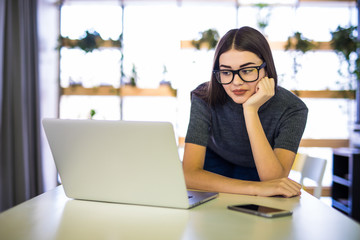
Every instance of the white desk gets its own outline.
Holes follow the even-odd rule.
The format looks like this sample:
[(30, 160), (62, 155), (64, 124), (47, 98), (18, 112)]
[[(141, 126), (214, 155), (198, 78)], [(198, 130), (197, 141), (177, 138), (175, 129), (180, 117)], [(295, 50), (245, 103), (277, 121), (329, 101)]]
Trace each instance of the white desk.
[[(214, 239), (219, 240), (226, 239), (274, 239), (279, 240), (284, 239), (315, 240), (324, 239), (329, 240), (336, 239), (343, 240), (360, 239), (360, 224), (331, 208), (305, 192), (299, 197), (289, 199), (272, 197), (260, 197), (226, 194), (222, 194), (216, 199), (189, 210), (163, 208), (118, 204), (83, 201), (68, 199), (65, 195), (61, 186), (4, 212), (0, 214), (0, 240), (30, 239), (39, 240), (64, 239), (69, 240), (74, 239), (78, 240), (105, 239), (167, 239)], [(271, 219), (264, 218), (233, 211), (226, 209), (229, 204), (254, 203), (294, 210), (293, 216)]]

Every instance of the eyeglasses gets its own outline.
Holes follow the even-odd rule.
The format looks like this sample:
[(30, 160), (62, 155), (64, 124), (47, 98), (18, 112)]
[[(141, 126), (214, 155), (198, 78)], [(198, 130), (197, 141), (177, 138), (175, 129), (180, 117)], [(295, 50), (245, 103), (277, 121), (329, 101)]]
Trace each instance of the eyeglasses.
[(258, 80), (259, 76), (259, 72), (262, 68), (266, 67), (266, 62), (263, 62), (260, 66), (248, 67), (241, 68), (237, 70), (213, 70), (214, 76), (215, 74), (216, 79), (219, 83), (224, 85), (229, 84), (234, 80), (235, 74), (238, 74), (241, 79), (245, 82), (253, 82)]

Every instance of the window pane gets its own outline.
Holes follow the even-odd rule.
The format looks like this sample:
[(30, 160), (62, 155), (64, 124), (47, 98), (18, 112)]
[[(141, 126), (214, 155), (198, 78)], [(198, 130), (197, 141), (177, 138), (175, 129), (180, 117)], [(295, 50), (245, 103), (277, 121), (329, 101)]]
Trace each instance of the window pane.
[(181, 23), (180, 28), (181, 36), (180, 34), (182, 40), (191, 40), (195, 38), (199, 37), (199, 32), (210, 29), (216, 29), (222, 37), (229, 29), (236, 28), (237, 19), (236, 18), (236, 11), (235, 4), (231, 3), (214, 3), (200, 4), (184, 2), (181, 7)]
[(120, 120), (120, 98), (117, 96), (62, 96), (60, 103), (60, 118), (71, 119), (86, 119), (90, 118), (90, 111), (95, 110), (96, 114), (94, 115), (94, 119), (113, 120)]
[(307, 125), (304, 133), (303, 138), (323, 139), (347, 139), (349, 136), (349, 132), (351, 126), (354, 122), (355, 116), (355, 100), (339, 99), (303, 99), (309, 110)]
[[(332, 51), (311, 51), (304, 54), (300, 54), (294, 51), (281, 51), (277, 50), (272, 52), (277, 70), (279, 81), (279, 85), (291, 90), (345, 90), (354, 89), (356, 83), (354, 78), (350, 76), (347, 70), (347, 63), (341, 63), (337, 54)], [(339, 68), (341, 68), (342, 75), (339, 74)]]
[(61, 87), (67, 87), (72, 84), (81, 84), (85, 87), (89, 88), (104, 85), (111, 85), (117, 88), (120, 84), (120, 65), (121, 53), (119, 49), (113, 48), (102, 48), (98, 50), (96, 49), (90, 53), (85, 53), (83, 50), (75, 48), (75, 49), (62, 48), (60, 52), (61, 59), (60, 60), (60, 73)]
[[(181, 40), (191, 40), (199, 37), (199, 32), (212, 28), (217, 30), (222, 37), (232, 27), (249, 25), (256, 28), (260, 9), (249, 5), (239, 7), (237, 12), (235, 4), (226, 2), (205, 4), (184, 2), (180, 3), (150, 2), (129, 3), (125, 6), (124, 25), (124, 70), (127, 77), (131, 77), (134, 65), (138, 76), (138, 87), (157, 87), (161, 81), (171, 81), (172, 86), (177, 89), (179, 103), (177, 107), (177, 125), (183, 137), (186, 132), (190, 103), (190, 91), (200, 84), (210, 79), (214, 50), (180, 49)], [(269, 24), (264, 33), (270, 41), (284, 41), (296, 31), (302, 32), (305, 37), (319, 41), (329, 41), (331, 32), (339, 25), (344, 26), (357, 21), (355, 4), (336, 6), (316, 6), (300, 4), (296, 9), (293, 5), (272, 6), (269, 10)], [(336, 54), (331, 51), (313, 51), (297, 57), (292, 51), (287, 51), (273, 50), (280, 85), (290, 90), (331, 90), (354, 89), (354, 82), (346, 75), (342, 76), (338, 74), (339, 65), (346, 74), (346, 65), (341, 65)], [(62, 48), (61, 53), (61, 86), (66, 87), (73, 83), (81, 83), (86, 87), (92, 87), (104, 84), (119, 86), (121, 53), (119, 49), (99, 49), (87, 54), (78, 49), (70, 49)], [(87, 30), (97, 30), (104, 39), (110, 38), (117, 39), (121, 32), (122, 9), (119, 5), (100, 4), (100, 5), (72, 3), (62, 6), (61, 32), (63, 36), (78, 38)], [(306, 99), (310, 112), (307, 130), (305, 136), (311, 138), (346, 138), (348, 134), (347, 124), (353, 121), (353, 101), (340, 99)], [(146, 105), (140, 99), (124, 98), (124, 117), (135, 118), (146, 115), (142, 107)], [(336, 122), (342, 126), (333, 131), (327, 130)], [(294, 69), (294, 58), (299, 67)], [(328, 112), (323, 114), (316, 114), (322, 111)], [(318, 101), (326, 102), (323, 106)], [(163, 118), (171, 119), (170, 115)], [(318, 122), (328, 122), (323, 125)], [(325, 105), (330, 107), (324, 110)]]
[(344, 27), (351, 25), (349, 24), (357, 25), (357, 11), (355, 6), (352, 3), (353, 7), (339, 7), (311, 6), (299, 7), (296, 11), (296, 22), (294, 26), (294, 30), (303, 33), (304, 36), (310, 39), (318, 41), (331, 41), (331, 36), (330, 31), (334, 31), (339, 25)]
[(164, 69), (166, 69), (169, 73), (176, 63), (177, 52), (179, 48), (178, 21), (178, 8), (176, 4), (155, 5), (130, 5), (125, 8), (125, 13), (126, 19), (124, 23), (124, 72), (129, 79), (132, 75), (133, 66), (135, 66), (138, 78), (137, 86), (145, 88), (149, 87), (153, 88), (157, 87), (164, 78)]
[(174, 126), (176, 126), (177, 120), (177, 100), (175, 97), (155, 96), (148, 97), (144, 96), (138, 97), (129, 96), (123, 98), (123, 119), (137, 121), (141, 120), (146, 121), (167, 121), (173, 123)]
[(99, 2), (85, 2), (82, 4), (78, 2), (76, 3), (66, 3), (62, 6), (61, 11), (61, 27), (60, 32), (63, 37), (68, 37), (72, 39), (78, 39), (82, 37), (86, 30), (96, 31), (100, 34), (103, 39), (108, 39), (110, 38), (114, 40), (118, 39), (121, 33), (122, 19), (122, 11), (121, 7), (117, 4), (108, 4)]

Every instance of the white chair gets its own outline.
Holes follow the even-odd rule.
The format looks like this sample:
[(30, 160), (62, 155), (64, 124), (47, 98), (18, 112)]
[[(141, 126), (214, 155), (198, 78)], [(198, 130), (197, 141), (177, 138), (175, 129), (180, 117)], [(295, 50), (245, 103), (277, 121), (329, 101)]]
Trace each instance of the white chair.
[(307, 154), (303, 153), (297, 153), (291, 170), (298, 172), (301, 172), (303, 168), (305, 161), (308, 156)]
[(318, 198), (322, 197), (321, 196), (322, 186), (322, 182), (326, 166), (326, 160), (324, 159), (315, 157), (307, 156), (304, 160), (304, 164), (301, 171), (301, 175), (300, 184), (304, 185), (303, 184), (305, 178), (308, 178), (314, 181), (318, 185), (314, 188), (314, 192), (313, 195)]

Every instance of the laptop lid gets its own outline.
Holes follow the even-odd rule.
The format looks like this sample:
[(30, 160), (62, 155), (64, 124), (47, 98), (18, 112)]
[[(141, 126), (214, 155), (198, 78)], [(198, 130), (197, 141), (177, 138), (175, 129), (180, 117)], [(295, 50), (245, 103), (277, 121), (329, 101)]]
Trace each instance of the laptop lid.
[[(195, 196), (188, 198), (188, 196), (172, 124), (167, 122), (145, 122), (123, 121), (85, 120), (44, 119), (43, 124), (45, 131), (66, 195), (71, 198), (89, 200), (134, 204), (181, 208), (189, 208), (216, 197), (218, 193), (205, 193), (205, 197), (200, 196), (200, 203)], [(196, 201), (190, 204), (189, 200)]]

